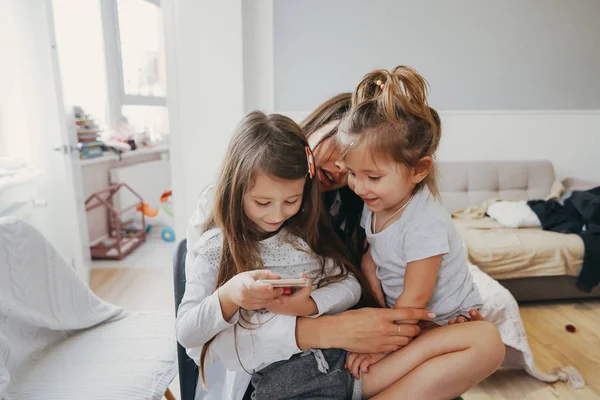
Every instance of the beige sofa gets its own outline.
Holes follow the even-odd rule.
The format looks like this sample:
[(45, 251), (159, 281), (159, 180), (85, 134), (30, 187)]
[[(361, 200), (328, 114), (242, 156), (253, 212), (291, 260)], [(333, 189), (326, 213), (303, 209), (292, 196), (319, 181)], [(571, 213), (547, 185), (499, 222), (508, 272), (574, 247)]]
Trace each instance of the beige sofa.
[[(481, 204), (490, 199), (519, 199), (526, 200), (546, 198), (551, 192), (556, 180), (554, 169), (550, 161), (496, 161), (466, 162), (450, 161), (440, 162), (440, 192), (442, 203), (450, 213), (457, 210)], [(520, 301), (548, 300), (577, 298), (600, 297), (600, 285), (590, 293), (581, 292), (575, 286), (576, 278), (581, 268), (583, 253), (583, 243), (577, 235), (565, 235), (549, 232), (542, 232), (543, 237), (540, 241), (548, 252), (549, 241), (559, 242), (560, 247), (546, 269), (546, 264), (540, 260), (550, 259), (530, 257), (522, 268), (511, 270), (497, 268), (492, 264), (479, 265), (482, 270), (499, 281)], [(470, 237), (467, 241), (471, 260), (475, 265), (476, 251), (481, 255), (481, 248), (477, 249), (479, 233), (475, 231), (466, 232), (457, 219), (457, 226), (463, 237)], [(568, 179), (562, 183), (568, 189), (579, 189), (583, 190), (600, 185), (587, 181)], [(503, 251), (504, 243), (496, 245), (492, 241), (489, 253)], [(496, 229), (489, 220), (480, 223), (488, 224), (486, 233), (493, 233), (490, 229)], [(514, 235), (529, 234), (541, 234), (537, 232), (518, 231)], [(520, 237), (515, 236), (514, 243), (521, 246)], [(564, 267), (557, 268), (556, 263), (564, 262)]]

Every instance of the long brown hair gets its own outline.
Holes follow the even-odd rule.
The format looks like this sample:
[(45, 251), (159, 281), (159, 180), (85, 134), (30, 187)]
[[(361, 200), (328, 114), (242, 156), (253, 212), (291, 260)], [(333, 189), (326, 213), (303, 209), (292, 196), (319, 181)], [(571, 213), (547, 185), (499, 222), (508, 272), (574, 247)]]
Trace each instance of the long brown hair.
[[(308, 178), (308, 166), (306, 153), (307, 141), (299, 126), (289, 118), (276, 114), (266, 115), (262, 112), (254, 111), (247, 115), (238, 126), (229, 146), (217, 186), (213, 212), (205, 224), (205, 230), (215, 227), (221, 228), (223, 241), (219, 268), (215, 290), (239, 273), (264, 268), (259, 249), (259, 242), (263, 236), (245, 214), (243, 204), (243, 196), (252, 186), (258, 173), (264, 173), (274, 178), (286, 180), (295, 180), (306, 177), (301, 207), (298, 213), (287, 220), (283, 226), (287, 232), (305, 241), (315, 254), (320, 264), (320, 276), (324, 276), (325, 259), (331, 259), (338, 268), (339, 274), (321, 279), (318, 286), (345, 279), (350, 271), (356, 276), (363, 288), (363, 292), (370, 301), (373, 297), (360, 272), (350, 261), (350, 255), (331, 227), (329, 216), (322, 206), (319, 180)], [(204, 365), (208, 347), (214, 338), (203, 346), (201, 353), (200, 366), (202, 382), (205, 383)]]
[[(430, 156), (433, 160), (441, 138), (441, 123), (438, 113), (428, 105), (427, 96), (429, 86), (426, 80), (414, 69), (404, 66), (398, 66), (392, 71), (381, 69), (375, 70), (365, 75), (353, 93), (351, 110), (340, 124), (338, 139), (346, 149), (353, 148), (367, 149), (375, 154), (386, 156), (403, 165), (410, 167), (417, 167), (423, 157)], [(437, 169), (434, 161), (427, 177), (415, 187), (416, 191), (427, 185), (434, 197), (439, 198), (437, 185)]]
[[(360, 226), (360, 219), (364, 202), (348, 186), (332, 191), (328, 191), (323, 194), (325, 206), (328, 210), (339, 195), (340, 207), (336, 215), (330, 217), (333, 227), (344, 243), (345, 247), (349, 250), (355, 265), (359, 265), (364, 251), (364, 242), (366, 237), (364, 231)], [(327, 100), (319, 106), (299, 124), (308, 139), (315, 131), (332, 122), (342, 120), (351, 107), (352, 93), (341, 93)], [(336, 125), (320, 139), (313, 149), (314, 151), (326, 140), (333, 138), (335, 146), (337, 143), (335, 137), (338, 131), (338, 126)]]

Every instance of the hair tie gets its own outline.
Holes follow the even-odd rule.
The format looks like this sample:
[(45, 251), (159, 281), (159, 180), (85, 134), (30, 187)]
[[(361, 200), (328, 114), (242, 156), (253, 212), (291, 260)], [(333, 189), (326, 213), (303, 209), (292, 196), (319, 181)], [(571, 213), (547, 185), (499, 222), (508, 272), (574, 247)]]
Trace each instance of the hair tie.
[(376, 81), (376, 85), (380, 87), (382, 91), (385, 87), (385, 84), (383, 83), (381, 79), (379, 79)]
[(306, 156), (307, 156), (308, 170), (309, 176), (312, 180), (315, 174), (315, 166), (314, 157), (312, 152), (309, 146), (305, 146)]

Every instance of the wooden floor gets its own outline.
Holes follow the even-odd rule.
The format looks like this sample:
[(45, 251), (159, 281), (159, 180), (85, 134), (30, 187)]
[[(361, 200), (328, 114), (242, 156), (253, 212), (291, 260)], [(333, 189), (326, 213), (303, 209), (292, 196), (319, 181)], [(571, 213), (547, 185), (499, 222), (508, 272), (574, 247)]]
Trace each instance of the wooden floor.
[[(550, 303), (521, 306), (521, 313), (538, 368), (544, 371), (556, 366), (572, 365), (580, 371), (586, 380), (586, 388), (579, 390), (571, 389), (565, 383), (548, 384), (537, 381), (523, 372), (499, 371), (463, 396), (464, 400), (532, 399), (536, 400), (557, 399), (600, 399), (600, 301), (580, 301), (582, 302)], [(170, 269), (93, 269), (90, 285), (97, 294), (106, 300), (133, 310), (174, 312), (172, 276)], [(577, 329), (576, 333), (570, 333), (565, 330), (565, 324), (573, 324)], [(176, 381), (170, 388), (175, 396), (179, 399), (179, 389)]]

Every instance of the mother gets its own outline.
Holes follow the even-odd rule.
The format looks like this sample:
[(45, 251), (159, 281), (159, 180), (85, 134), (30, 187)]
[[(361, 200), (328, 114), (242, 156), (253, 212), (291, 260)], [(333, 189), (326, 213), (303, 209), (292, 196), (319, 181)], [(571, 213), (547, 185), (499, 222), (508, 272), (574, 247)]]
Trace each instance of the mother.
[[(365, 353), (394, 351), (409, 343), (421, 331), (417, 325), (401, 323), (413, 319), (426, 319), (427, 313), (422, 310), (362, 308), (331, 316), (324, 315), (317, 318), (299, 318), (279, 315), (268, 324), (273, 337), (272, 343), (258, 343), (252, 339), (251, 331), (237, 330), (237, 346), (224, 337), (221, 343), (224, 351), (236, 347), (240, 352), (233, 357), (245, 357), (271, 362), (287, 359), (300, 350), (315, 348), (341, 348), (351, 351)], [(364, 233), (359, 224), (363, 202), (347, 186), (347, 174), (335, 142), (335, 136), (340, 119), (350, 109), (351, 93), (344, 93), (330, 99), (320, 106), (303, 121), (301, 126), (315, 155), (317, 167), (316, 174), (324, 189), (323, 197), (332, 217), (333, 225), (353, 256), (358, 266), (363, 252)], [(197, 209), (189, 222), (187, 234), (188, 252), (185, 269), (192, 267), (195, 255), (193, 249), (202, 231), (202, 226), (211, 211), (214, 195), (214, 187), (209, 186), (200, 196)], [(211, 379), (208, 371), (209, 392), (207, 398), (232, 398), (241, 399), (249, 379), (247, 372), (217, 371), (218, 375), (225, 374), (225, 382), (220, 378)], [(496, 369), (498, 362), (497, 354), (485, 354), (487, 347), (482, 345), (479, 350), (482, 362), (481, 370)], [(198, 360), (200, 348), (187, 351), (193, 359)], [(246, 284), (253, 285), (252, 273), (246, 273)], [(471, 314), (474, 320), (484, 319), (474, 309)], [(432, 358), (418, 363), (415, 367), (436, 360)], [(246, 349), (253, 349), (252, 354), (244, 355)], [(456, 322), (466, 322), (461, 316)], [(215, 379), (219, 379), (220, 384), (212, 383)], [(494, 353), (491, 345), (489, 353)], [(236, 366), (227, 366), (232, 370)], [(220, 345), (216, 340), (215, 347)]]

